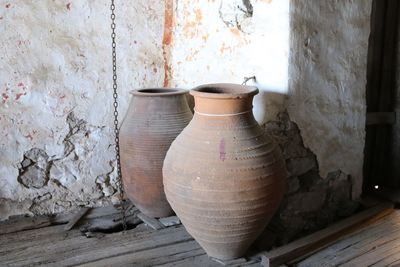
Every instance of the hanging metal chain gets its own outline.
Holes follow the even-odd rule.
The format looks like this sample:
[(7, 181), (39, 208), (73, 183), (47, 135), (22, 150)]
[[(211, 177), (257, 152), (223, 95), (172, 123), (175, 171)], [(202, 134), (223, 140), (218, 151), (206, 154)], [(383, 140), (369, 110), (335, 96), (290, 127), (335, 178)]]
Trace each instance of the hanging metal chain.
[(117, 69), (116, 46), (116, 35), (115, 30), (116, 26), (115, 21), (115, 5), (114, 0), (111, 0), (111, 7), (110, 5), (111, 13), (111, 26), (112, 34), (111, 32), (112, 46), (112, 59), (113, 81), (113, 96), (114, 118), (114, 125), (115, 143), (115, 147), (117, 167), (117, 181), (116, 181), (120, 195), (121, 209), (122, 221), (123, 229), (125, 232), (127, 228), (126, 217), (126, 212), (124, 200), (124, 191), (122, 179), (120, 159), (119, 133), (118, 108), (118, 93), (117, 88), (118, 90), (117, 79)]

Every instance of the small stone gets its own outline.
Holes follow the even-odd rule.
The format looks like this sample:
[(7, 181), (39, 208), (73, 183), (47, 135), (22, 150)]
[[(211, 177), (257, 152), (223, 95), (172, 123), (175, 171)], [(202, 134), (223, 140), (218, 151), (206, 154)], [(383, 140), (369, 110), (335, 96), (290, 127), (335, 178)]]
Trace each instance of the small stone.
[(18, 181), (26, 187), (29, 188), (34, 188), (38, 189), (43, 187), (47, 184), (48, 178), (45, 170), (42, 169), (35, 165), (30, 167), (18, 177)]
[(332, 192), (331, 201), (333, 202), (337, 202), (341, 201), (350, 200), (351, 198), (351, 185), (350, 181), (346, 180), (337, 180), (332, 183), (331, 187), (330, 187), (333, 193)]
[(95, 183), (100, 184), (104, 183), (108, 180), (106, 176), (102, 175), (100, 175), (95, 179)]
[(46, 185), (49, 179), (48, 174), (48, 169), (51, 163), (47, 154), (44, 150), (37, 148), (32, 148), (24, 154), (24, 158), (19, 166), (19, 170), (20, 174), (17, 179), (19, 183), (23, 185), (28, 188), (34, 188), (39, 189)]
[(289, 194), (294, 193), (299, 190), (300, 186), (299, 179), (297, 177), (293, 177), (289, 179), (288, 184), (288, 189), (287, 191)]
[(66, 159), (59, 161), (54, 161), (50, 169), (50, 176), (53, 180), (57, 180), (62, 186), (67, 187), (75, 183), (77, 179), (73, 172), (77, 172), (73, 169), (75, 167), (74, 166), (72, 162)]
[(30, 159), (26, 158), (22, 161), (21, 165), (23, 169), (24, 168), (25, 168), (31, 165), (32, 163), (32, 161)]
[(300, 183), (300, 187), (305, 190), (309, 190), (310, 188), (321, 180), (321, 178), (319, 175), (318, 170), (310, 170), (310, 171), (298, 177)]
[(24, 154), (25, 157), (35, 162), (44, 161), (46, 162), (48, 160), (48, 156), (46, 152), (43, 150), (39, 148), (32, 148)]
[(301, 157), (305, 157), (309, 154), (308, 153), (307, 149), (299, 145), (293, 144), (290, 141), (289, 143), (285, 145), (282, 151), (282, 153), (285, 159), (288, 159)]
[(120, 204), (121, 200), (120, 202), (120, 197), (117, 195), (112, 195), (110, 200), (113, 205), (115, 205)]
[(289, 159), (286, 162), (287, 171), (289, 172), (290, 176), (298, 176), (303, 174), (307, 172), (312, 169), (317, 167), (316, 161), (314, 157), (305, 157), (301, 158), (297, 158)]
[(103, 192), (105, 197), (107, 197), (111, 196), (116, 192), (115, 188), (112, 187), (112, 186), (104, 184), (102, 184), (102, 192)]
[(298, 213), (313, 212), (320, 210), (323, 206), (325, 201), (326, 196), (326, 192), (324, 191), (320, 191), (316, 192), (310, 192), (300, 193), (289, 197), (288, 200), (288, 204), (287, 209), (294, 211)]
[(338, 209), (337, 210), (337, 215), (340, 217), (347, 217), (351, 215), (358, 209), (360, 204), (356, 201), (349, 200), (347, 201), (339, 202), (337, 205)]
[(219, 12), (221, 20), (229, 27), (235, 27), (241, 31), (247, 33), (253, 32), (253, 25), (251, 17), (253, 16), (253, 7), (249, 1), (235, 0), (222, 0), (220, 6)]
[(56, 200), (56, 205), (57, 205), (61, 207), (64, 209), (68, 209), (68, 208), (72, 207), (72, 205), (71, 201), (58, 200), (57, 202)]
[(333, 181), (342, 180), (347, 180), (348, 178), (348, 176), (344, 173), (342, 171), (338, 170), (339, 171), (336, 171), (328, 173), (327, 178), (327, 180)]
[(34, 203), (38, 203), (46, 201), (51, 199), (52, 197), (51, 193), (48, 192), (43, 195), (39, 196), (34, 199)]

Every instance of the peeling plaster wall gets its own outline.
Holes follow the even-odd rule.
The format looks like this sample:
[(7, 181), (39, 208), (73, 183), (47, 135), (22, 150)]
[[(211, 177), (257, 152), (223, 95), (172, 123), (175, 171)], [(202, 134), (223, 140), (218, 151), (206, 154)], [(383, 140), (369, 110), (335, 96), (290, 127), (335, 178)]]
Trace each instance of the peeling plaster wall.
[(291, 41), (292, 51), (290, 61), (290, 88), (288, 104), (289, 115), (299, 126), (305, 145), (311, 149), (317, 156), (320, 176), (327, 177), (329, 173), (339, 169), (353, 177), (353, 197), (357, 197), (361, 194), (362, 182), (363, 152), (365, 140), (365, 120), (366, 108), (365, 95), (368, 40), (370, 29), (371, 0), (367, 1), (292, 1), (291, 10)]
[[(112, 199), (116, 192), (112, 111), (110, 13), (108, 1), (81, 0), (71, 1), (56, 0), (30, 1), (16, 0), (0, 2), (0, 30), (1, 34), (0, 53), (0, 219), (19, 213), (50, 213), (69, 209), (77, 205), (100, 205)], [(164, 4), (160, 1), (117, 1), (118, 71), (119, 76), (120, 112), (124, 115), (129, 99), (129, 90), (139, 87), (161, 86), (164, 78), (162, 47)]]

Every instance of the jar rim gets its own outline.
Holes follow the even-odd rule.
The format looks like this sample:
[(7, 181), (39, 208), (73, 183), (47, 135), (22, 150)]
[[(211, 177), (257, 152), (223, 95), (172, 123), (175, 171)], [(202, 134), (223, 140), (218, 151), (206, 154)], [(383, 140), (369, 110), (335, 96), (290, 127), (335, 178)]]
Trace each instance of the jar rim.
[(158, 87), (160, 88), (155, 87), (153, 88), (143, 88), (131, 90), (130, 93), (135, 96), (166, 96), (179, 95), (186, 94), (188, 91), (184, 89), (174, 88), (164, 88)]
[(211, 98), (228, 99), (246, 98), (256, 95), (259, 91), (257, 87), (230, 83), (216, 83), (212, 84), (206, 84), (193, 88), (189, 93), (195, 97)]

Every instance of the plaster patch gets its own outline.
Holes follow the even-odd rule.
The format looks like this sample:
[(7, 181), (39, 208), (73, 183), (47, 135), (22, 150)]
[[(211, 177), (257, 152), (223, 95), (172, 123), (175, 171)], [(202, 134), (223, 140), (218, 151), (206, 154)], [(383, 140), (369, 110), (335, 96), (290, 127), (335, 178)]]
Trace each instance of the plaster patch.
[[(58, 1), (47, 0), (39, 1), (14, 0), (9, 8), (0, 9), (0, 30), (2, 34), (0, 45), (0, 57), (2, 64), (0, 71), (0, 197), (0, 220), (19, 213), (37, 214), (67, 211), (79, 205), (97, 206), (107, 204), (116, 197), (111, 188), (106, 198), (95, 182), (98, 175), (109, 174), (110, 187), (114, 187), (116, 174), (108, 163), (115, 160), (113, 121), (110, 11), (108, 2), (94, 0)], [(129, 91), (135, 88), (163, 86), (164, 77), (162, 70), (164, 66), (162, 47), (163, 23), (165, 10), (163, 1), (150, 0), (116, 1), (117, 66), (120, 122), (130, 102)], [(43, 154), (40, 160), (24, 159), (24, 155), (32, 149), (39, 149)], [(51, 193), (51, 198), (39, 202), (40, 197)], [(35, 199), (35, 206), (30, 208)]]
[(105, 197), (108, 197), (113, 195), (117, 190), (116, 188), (112, 186), (111, 181), (111, 176), (115, 170), (114, 163), (113, 161), (110, 161), (109, 164), (111, 168), (112, 169), (108, 172), (104, 174), (98, 175), (95, 181), (95, 182), (99, 188), (102, 192)]
[(305, 147), (297, 124), (291, 120), (287, 112), (278, 113), (277, 120), (271, 121), (265, 124), (265, 129), (281, 148), (286, 164), (288, 172), (288, 189), (278, 211), (268, 227), (272, 228), (278, 237), (275, 245), (281, 245), (308, 233), (319, 229), (342, 217), (348, 216), (354, 212), (358, 206), (357, 202), (352, 200), (351, 194), (353, 185), (352, 177), (339, 169), (329, 173), (326, 179), (320, 176), (315, 154), (309, 149)]
[(248, 34), (252, 32), (252, 21), (251, 19), (253, 15), (253, 6), (250, 0), (237, 0), (231, 1), (221, 0), (219, 11), (219, 15), (221, 19), (227, 27), (235, 27), (242, 32)]
[(358, 198), (361, 194), (363, 175), (362, 176), (364, 154), (366, 105), (365, 100), (368, 41), (370, 26), (371, 0), (362, 2), (353, 1), (291, 1), (290, 11), (291, 17), (291, 41), (289, 93), (287, 105), (290, 116), (298, 125), (306, 146), (314, 152), (318, 160), (320, 176), (327, 179), (329, 173), (340, 169), (345, 173), (350, 174), (354, 180), (353, 197)]

